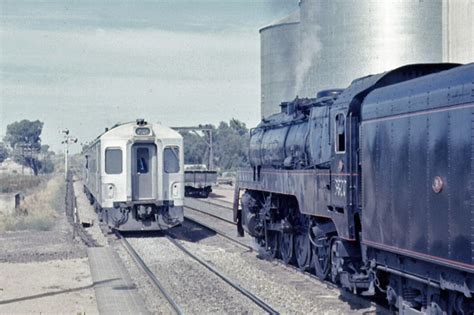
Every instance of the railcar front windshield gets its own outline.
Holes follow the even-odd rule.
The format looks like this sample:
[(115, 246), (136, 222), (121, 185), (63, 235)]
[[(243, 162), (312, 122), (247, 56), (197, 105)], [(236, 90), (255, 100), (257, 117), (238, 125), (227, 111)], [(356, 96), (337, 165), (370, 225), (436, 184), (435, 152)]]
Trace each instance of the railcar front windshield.
[(179, 152), (179, 147), (168, 147), (164, 149), (164, 171), (167, 173), (175, 173), (179, 172), (180, 168), (179, 163), (180, 165)]
[(119, 148), (107, 148), (105, 151), (105, 170), (106, 174), (121, 174), (122, 172), (122, 150)]

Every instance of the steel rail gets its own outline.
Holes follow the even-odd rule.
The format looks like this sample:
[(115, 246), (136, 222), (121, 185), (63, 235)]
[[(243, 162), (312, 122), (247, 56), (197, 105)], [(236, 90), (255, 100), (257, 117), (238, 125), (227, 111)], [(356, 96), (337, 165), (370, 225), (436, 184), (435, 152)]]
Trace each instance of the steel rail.
[(202, 213), (209, 216), (213, 217), (230, 224), (235, 225), (237, 224), (235, 222), (225, 218), (219, 216), (208, 212), (206, 211), (201, 210), (187, 205), (184, 206), (184, 207), (194, 211)]
[(185, 216), (185, 219), (203, 227), (208, 230), (214, 232), (219, 235), (225, 238), (250, 251), (251, 251), (255, 250), (250, 246), (230, 236), (218, 229), (212, 227), (194, 218), (190, 218), (189, 216)]
[[(301, 274), (309, 278), (314, 281), (317, 281), (323, 283), (328, 287), (332, 289), (341, 289), (339, 286), (328, 280), (324, 280), (311, 273), (308, 271), (303, 270), (296, 266), (289, 264), (285, 263), (279, 259), (267, 257), (264, 254), (263, 256), (266, 260), (274, 262), (282, 266), (283, 267)], [(198, 220), (185, 216), (185, 219), (216, 233), (221, 236), (251, 251), (255, 251), (255, 249), (248, 245), (226, 234), (222, 231)], [(369, 302), (373, 306), (377, 306), (377, 304), (369, 299), (356, 295), (350, 292), (341, 291), (341, 293), (344, 297), (357, 303), (362, 304)], [(202, 211), (195, 209), (199, 212), (206, 214), (209, 213)], [(218, 216), (213, 216), (220, 219), (223, 219)], [(383, 307), (383, 305), (378, 305)], [(210, 216), (214, 215), (209, 214)], [(184, 206), (188, 208), (188, 206)]]
[[(229, 240), (246, 249), (250, 251), (255, 251), (254, 248), (230, 236), (218, 229), (213, 227), (193, 218), (185, 217), (185, 219), (192, 222), (220, 235)], [(323, 280), (307, 271), (303, 271), (298, 267), (290, 264), (286, 264), (282, 261), (278, 259), (273, 259), (269, 257), (265, 259), (271, 261), (278, 263), (284, 267), (292, 270), (302, 274), (314, 280), (325, 283), (327, 285), (332, 288), (338, 288), (338, 286), (333, 283), (326, 280)]]
[(151, 280), (153, 284), (157, 287), (166, 299), (175, 312), (179, 315), (184, 314), (182, 310), (168, 293), (164, 287), (154, 274), (148, 267), (138, 254), (133, 248), (127, 240), (120, 233), (116, 231), (115, 234), (117, 235), (127, 252), (132, 258), (135, 262), (145, 273)]
[(274, 315), (279, 314), (279, 312), (277, 311), (268, 304), (258, 297), (246, 289), (241, 286), (233, 280), (223, 274), (208, 263), (203, 260), (192, 253), (187, 249), (177, 240), (171, 234), (166, 234), (167, 239), (187, 255), (198, 262), (227, 283), (235, 289), (247, 297), (264, 310), (268, 313)]
[[(220, 199), (213, 197), (209, 197), (211, 198), (207, 198), (213, 201), (215, 202), (212, 202), (208, 200), (209, 203), (216, 204), (220, 203), (224, 204), (228, 204), (232, 205), (229, 207), (225, 206), (223, 207), (230, 208), (232, 209), (233, 203), (234, 202), (222, 199)], [(215, 203), (216, 202), (218, 203)]]
[[(233, 202), (223, 200), (215, 199), (210, 199), (213, 200), (213, 201), (208, 200), (209, 198), (205, 200), (202, 200), (198, 198), (195, 198), (185, 197), (192, 200), (198, 203), (215, 206), (218, 207), (231, 211), (233, 211)], [(222, 203), (229, 204), (230, 206), (223, 205)]]

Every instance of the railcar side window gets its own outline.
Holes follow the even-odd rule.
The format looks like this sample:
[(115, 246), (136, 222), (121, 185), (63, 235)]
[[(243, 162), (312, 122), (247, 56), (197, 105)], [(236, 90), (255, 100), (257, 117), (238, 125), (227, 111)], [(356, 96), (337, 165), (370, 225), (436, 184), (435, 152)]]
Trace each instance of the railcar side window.
[(108, 174), (121, 174), (122, 172), (122, 150), (117, 148), (107, 148), (105, 151), (105, 172)]
[(180, 162), (179, 157), (179, 148), (177, 147), (168, 147), (164, 149), (164, 171), (167, 173), (174, 173), (178, 172), (180, 168), (179, 163)]
[(97, 171), (96, 166), (95, 160), (91, 158), (89, 164), (89, 168), (91, 172), (91, 173), (95, 173)]
[(345, 118), (344, 114), (340, 113), (342, 114), (337, 114), (335, 120), (335, 125), (336, 149), (336, 153), (341, 153), (345, 152), (345, 141), (346, 143), (345, 134)]

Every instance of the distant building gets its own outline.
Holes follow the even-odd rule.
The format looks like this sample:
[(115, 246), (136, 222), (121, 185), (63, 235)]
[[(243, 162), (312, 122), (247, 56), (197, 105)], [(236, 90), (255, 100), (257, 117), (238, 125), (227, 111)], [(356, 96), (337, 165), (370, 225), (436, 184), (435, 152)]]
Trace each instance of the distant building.
[(1, 163), (0, 164), (0, 176), (5, 175), (34, 175), (33, 170), (30, 168), (26, 166), (21, 165), (9, 158), (8, 158)]
[(383, 0), (301, 0), (297, 11), (286, 18), (261, 29), (261, 112), (262, 118), (279, 111), (279, 104), (283, 101), (291, 100), (297, 95), (301, 97), (314, 97), (319, 90), (348, 86), (353, 79), (370, 74), (382, 72), (408, 63), (451, 62), (469, 63), (474, 61), (474, 0)]

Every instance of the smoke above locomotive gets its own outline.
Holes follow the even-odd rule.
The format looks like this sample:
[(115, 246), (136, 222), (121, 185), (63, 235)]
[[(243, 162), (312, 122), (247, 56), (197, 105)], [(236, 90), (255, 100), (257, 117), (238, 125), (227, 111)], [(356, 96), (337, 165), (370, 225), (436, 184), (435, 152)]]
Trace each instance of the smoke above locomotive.
[(292, 100), (297, 95), (301, 97), (314, 97), (317, 91), (331, 88), (348, 86), (353, 79), (371, 73), (380, 73), (406, 64), (421, 63), (451, 62), (466, 63), (474, 60), (474, 2), (467, 0), (446, 1), (442, 0), (421, 1), (417, 0), (343, 0), (301, 0), (299, 6), (294, 13), (260, 30), (261, 46), (261, 115), (265, 118), (279, 110), (278, 106), (282, 100)]

